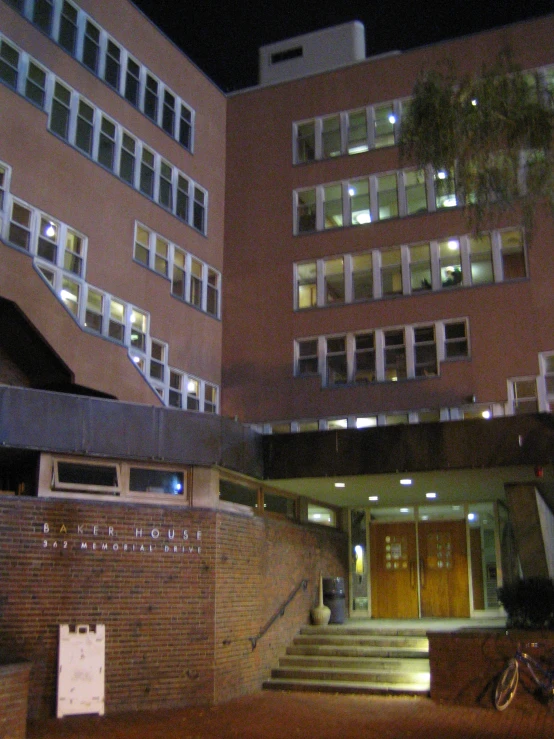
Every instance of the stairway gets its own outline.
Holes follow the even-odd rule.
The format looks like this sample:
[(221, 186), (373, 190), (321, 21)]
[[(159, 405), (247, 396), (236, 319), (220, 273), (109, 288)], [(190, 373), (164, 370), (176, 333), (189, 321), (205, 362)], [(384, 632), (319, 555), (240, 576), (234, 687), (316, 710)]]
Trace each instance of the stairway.
[(281, 658), (278, 667), (272, 670), (271, 677), (263, 685), (264, 689), (353, 693), (395, 693), (428, 695), (430, 688), (430, 671), (428, 653), (428, 640), (424, 629), (373, 629), (365, 627), (330, 625), (325, 627), (309, 626), (303, 627)]

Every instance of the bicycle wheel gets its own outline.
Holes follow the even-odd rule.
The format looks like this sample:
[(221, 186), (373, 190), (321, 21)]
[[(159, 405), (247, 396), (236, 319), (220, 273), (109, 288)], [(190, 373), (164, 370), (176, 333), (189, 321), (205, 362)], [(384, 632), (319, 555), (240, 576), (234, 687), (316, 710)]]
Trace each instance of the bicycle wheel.
[(519, 674), (518, 664), (515, 658), (512, 658), (504, 669), (499, 678), (496, 688), (494, 698), (494, 703), (497, 710), (502, 711), (508, 707), (512, 700), (516, 692), (518, 684)]

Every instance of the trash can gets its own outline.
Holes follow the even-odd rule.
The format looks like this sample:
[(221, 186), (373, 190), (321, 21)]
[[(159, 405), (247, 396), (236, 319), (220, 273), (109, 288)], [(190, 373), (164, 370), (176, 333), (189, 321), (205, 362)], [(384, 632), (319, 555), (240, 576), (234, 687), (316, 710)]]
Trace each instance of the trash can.
[(329, 623), (342, 624), (345, 619), (345, 595), (344, 578), (339, 577), (337, 578), (323, 578), (323, 599), (324, 605), (330, 609), (331, 613)]

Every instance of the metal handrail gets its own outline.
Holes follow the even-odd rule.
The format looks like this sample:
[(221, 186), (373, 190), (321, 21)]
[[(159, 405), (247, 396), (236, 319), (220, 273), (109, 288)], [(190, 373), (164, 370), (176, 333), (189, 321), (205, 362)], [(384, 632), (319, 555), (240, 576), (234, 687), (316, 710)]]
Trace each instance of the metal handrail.
[(284, 615), (286, 607), (288, 606), (300, 590), (301, 588), (306, 591), (308, 584), (308, 579), (303, 579), (293, 590), (285, 601), (264, 626), (255, 637), (248, 637), (252, 645), (252, 651), (256, 648), (257, 643), (267, 632), (276, 620)]

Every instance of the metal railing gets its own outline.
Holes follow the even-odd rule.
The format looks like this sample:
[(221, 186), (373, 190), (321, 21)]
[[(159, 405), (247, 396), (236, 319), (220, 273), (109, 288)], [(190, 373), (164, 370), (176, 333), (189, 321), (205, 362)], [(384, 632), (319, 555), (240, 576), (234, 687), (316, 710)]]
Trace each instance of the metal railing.
[(249, 637), (253, 651), (256, 647), (258, 642), (267, 632), (278, 618), (283, 616), (286, 608), (292, 601), (300, 590), (301, 589), (306, 590), (308, 585), (308, 579), (303, 579), (292, 591), (284, 602), (268, 621), (261, 629), (257, 635), (253, 637)]

